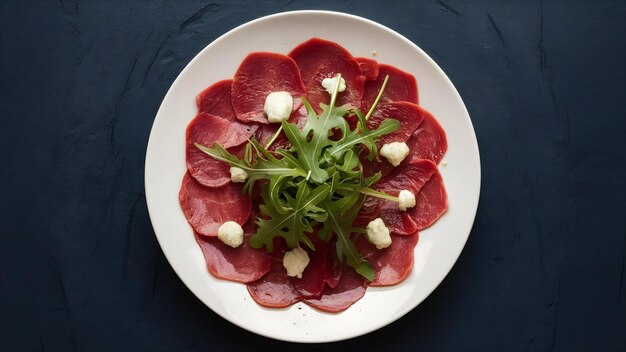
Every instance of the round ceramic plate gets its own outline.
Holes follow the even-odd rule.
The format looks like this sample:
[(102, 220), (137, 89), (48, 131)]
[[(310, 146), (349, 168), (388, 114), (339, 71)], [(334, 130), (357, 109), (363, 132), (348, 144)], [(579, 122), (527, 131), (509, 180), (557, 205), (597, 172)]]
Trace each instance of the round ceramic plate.
[[(466, 242), (475, 217), (480, 192), (480, 162), (476, 138), (469, 115), (460, 96), (446, 75), (428, 55), (408, 39), (388, 28), (366, 19), (347, 14), (323, 11), (297, 11), (277, 14), (258, 19), (231, 30), (210, 44), (195, 57), (180, 74), (164, 98), (153, 125), (147, 149), (145, 172), (146, 198), (153, 227), (163, 251), (176, 273), (192, 292), (213, 311), (234, 324), (258, 334), (277, 339), (298, 342), (326, 342), (346, 339), (367, 333), (393, 322), (413, 309), (437, 287), (453, 266)], [(333, 314), (319, 312), (302, 303), (283, 309), (269, 309), (259, 306), (250, 298), (245, 285), (216, 279), (208, 273), (203, 256), (179, 205), (178, 194), (185, 170), (185, 129), (196, 113), (195, 98), (198, 93), (216, 81), (232, 77), (243, 58), (252, 51), (288, 52), (297, 45), (313, 36), (338, 42), (356, 56), (372, 57), (382, 63), (390, 64), (414, 74), (419, 86), (420, 104), (437, 118), (447, 133), (449, 148), (439, 169), (445, 182), (449, 198), (449, 210), (437, 223), (422, 232), (415, 250), (414, 267), (408, 278), (399, 285), (383, 288), (368, 288), (364, 297), (344, 312)]]

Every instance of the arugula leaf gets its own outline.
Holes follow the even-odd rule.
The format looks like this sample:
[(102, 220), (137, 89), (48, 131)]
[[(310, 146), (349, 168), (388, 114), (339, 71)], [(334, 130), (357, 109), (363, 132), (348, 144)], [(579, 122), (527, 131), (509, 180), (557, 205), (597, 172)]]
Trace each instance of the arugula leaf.
[(371, 151), (370, 152), (367, 159), (372, 160), (377, 156), (377, 153), (376, 139), (382, 136), (391, 133), (400, 127), (399, 121), (392, 119), (385, 120), (374, 130), (369, 129), (365, 118), (361, 112), (354, 111), (358, 118), (358, 124), (354, 131), (348, 129), (340, 141), (328, 150), (328, 155), (333, 158), (338, 158), (342, 153), (352, 149), (357, 145), (362, 144)]
[(352, 224), (361, 207), (364, 196), (359, 196), (358, 193), (353, 193), (337, 201), (326, 200), (321, 206), (328, 214), (327, 231), (331, 231), (337, 235), (336, 250), (337, 255), (340, 260), (345, 262), (368, 280), (372, 282), (375, 273), (370, 263), (364, 259), (356, 248), (351, 238), (352, 233), (360, 232), (352, 226)]
[(295, 149), (298, 156), (298, 164), (301, 168), (311, 171), (311, 179), (317, 183), (322, 183), (328, 179), (328, 172), (320, 167), (320, 158), (325, 147), (337, 143), (329, 138), (329, 131), (335, 128), (341, 127), (344, 122), (342, 115), (332, 109), (324, 108), (326, 109), (322, 116), (317, 116), (314, 111), (308, 105), (309, 113), (306, 125), (301, 131), (295, 124), (283, 121), (283, 129), (293, 148)]
[(281, 195), (285, 189), (289, 187), (289, 183), (290, 179), (288, 175), (281, 175), (271, 178), (268, 187), (268, 192), (269, 204), (273, 204), (276, 211), (281, 214), (285, 214), (291, 211), (291, 208), (283, 204), (286, 202), (281, 199)]
[(209, 148), (196, 143), (195, 146), (202, 151), (217, 160), (225, 162), (232, 166), (241, 168), (249, 175), (244, 186), (244, 190), (251, 192), (253, 184), (258, 180), (269, 179), (273, 177), (292, 177), (305, 176), (308, 174), (296, 164), (289, 159), (277, 159), (263, 147), (258, 144), (253, 138), (250, 143), (260, 151), (265, 158), (265, 160), (259, 156), (250, 155), (249, 149), (250, 145), (247, 146), (246, 155), (251, 157), (246, 157), (242, 160), (231, 154), (218, 143), (214, 143), (213, 147)]
[(262, 196), (265, 202), (260, 208), (261, 212), (270, 219), (259, 218), (257, 222), (259, 226), (257, 232), (250, 237), (249, 242), (253, 248), (259, 248), (265, 246), (268, 251), (272, 251), (274, 238), (280, 236), (285, 239), (289, 248), (295, 248), (301, 243), (305, 243), (309, 248), (314, 249), (314, 246), (305, 233), (313, 233), (313, 222), (306, 218), (321, 219), (320, 213), (326, 211), (317, 206), (321, 202), (329, 196), (330, 185), (323, 184), (312, 190), (306, 181), (302, 181), (297, 184), (298, 189), (294, 199), (287, 193), (285, 193), (286, 203), (290, 210), (288, 213), (283, 214), (279, 212), (273, 207), (268, 194), (267, 187), (263, 187)]
[(341, 160), (337, 161), (336, 165), (340, 175), (342, 183), (354, 182), (360, 179), (362, 172), (362, 166), (359, 159), (357, 154), (351, 149), (342, 155)]
[(328, 171), (320, 167), (320, 160), (326, 147), (336, 144), (337, 142), (330, 139), (333, 129), (339, 129), (343, 133), (349, 130), (347, 122), (343, 117), (349, 112), (350, 106), (335, 107), (338, 85), (335, 88), (335, 92), (331, 97), (330, 105), (320, 104), (323, 112), (318, 116), (306, 99), (302, 99), (308, 114), (306, 123), (301, 131), (296, 125), (283, 120), (282, 127), (287, 137), (296, 151), (300, 167), (311, 172), (310, 178), (317, 183), (323, 183), (329, 176)]

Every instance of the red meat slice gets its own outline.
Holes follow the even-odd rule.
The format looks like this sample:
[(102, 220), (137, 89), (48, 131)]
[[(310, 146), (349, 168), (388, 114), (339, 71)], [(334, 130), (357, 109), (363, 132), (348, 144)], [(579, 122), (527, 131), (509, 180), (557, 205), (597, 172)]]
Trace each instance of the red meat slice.
[[(261, 124), (257, 130), (255, 137), (261, 145), (266, 146), (267, 144), (279, 128), (281, 124)], [(268, 149), (271, 151), (275, 151), (281, 149), (286, 150), (291, 149), (291, 144), (283, 131), (279, 135)], [(297, 125), (301, 129), (303, 128), (306, 122), (307, 114), (306, 109), (303, 105), (301, 108), (291, 114), (290, 118), (288, 121)]]
[(439, 172), (437, 170), (433, 175), (429, 181), (425, 184), (416, 196), (416, 206), (408, 211), (417, 225), (419, 230), (425, 229), (430, 226), (442, 216), (448, 210), (447, 195), (443, 180)]
[(364, 92), (362, 100), (363, 111), (366, 112), (372, 105), (379, 92), (385, 78), (388, 74), (389, 78), (386, 88), (381, 97), (380, 102), (406, 101), (418, 104), (418, 92), (417, 83), (415, 77), (411, 74), (389, 65), (383, 64), (379, 64), (379, 73), (377, 79), (372, 81), (365, 82)]
[(285, 91), (291, 94), (294, 99), (293, 111), (297, 110), (301, 105), (301, 98), (306, 95), (306, 89), (303, 83), (296, 63), (289, 57), (283, 54), (263, 52), (255, 52), (248, 55), (240, 65), (234, 77), (231, 90), (233, 107), (238, 119), (243, 122), (256, 122), (265, 124), (269, 123), (264, 112), (265, 99), (270, 92)]
[(306, 267), (302, 274), (302, 278), (292, 277), (289, 278), (292, 285), (299, 294), (301, 298), (319, 298), (322, 293), (328, 274), (328, 243), (322, 240), (315, 233), (309, 236), (316, 249), (311, 251), (307, 248), (302, 248), (307, 251), (310, 261)]
[(334, 313), (346, 310), (348, 308), (364, 296), (367, 288), (366, 280), (359, 274), (355, 272), (352, 268), (344, 267), (344, 271), (336, 287), (333, 288), (327, 287), (320, 298), (316, 299), (306, 299), (304, 302), (316, 309), (326, 312)]
[(206, 186), (211, 187), (220, 187), (225, 185), (230, 182), (229, 164), (214, 159), (197, 148), (195, 143), (210, 147), (216, 142), (225, 148), (235, 147), (242, 144), (256, 132), (258, 126), (254, 125), (248, 125), (237, 122), (232, 122), (217, 116), (202, 112), (201, 111), (187, 127), (186, 158), (187, 167), (190, 173), (197, 181)]
[[(383, 177), (390, 173), (394, 168), (392, 164), (388, 162), (388, 160), (383, 157), (379, 157), (379, 160), (375, 160), (371, 162), (367, 160), (367, 156), (363, 152), (359, 156), (363, 166), (363, 175), (366, 177), (370, 176), (379, 171)], [(406, 162), (406, 159), (403, 161)]]
[(429, 159), (437, 164), (440, 162), (447, 150), (447, 140), (445, 132), (434, 116), (426, 111), (424, 111), (424, 120), (407, 142), (410, 149), (410, 154), (406, 159)]
[[(381, 103), (368, 120), (368, 127), (372, 129), (377, 128), (386, 119), (391, 118), (400, 121), (400, 127), (390, 134), (380, 137), (376, 144), (380, 147), (386, 143), (397, 142), (407, 142), (423, 121), (425, 115), (429, 113), (414, 103), (404, 102)], [(368, 161), (366, 153), (359, 154), (363, 167), (363, 175), (367, 177), (379, 171), (384, 177), (395, 168), (384, 158), (378, 158), (381, 160)], [(352, 126), (356, 126), (356, 121), (353, 117), (348, 120)], [(405, 163), (410, 159), (407, 155)]]
[[(270, 125), (261, 125), (257, 131), (255, 135), (258, 142), (265, 147), (267, 145), (278, 129), (276, 126)], [(287, 150), (291, 148), (291, 144), (285, 133), (281, 131), (279, 135), (269, 147), (268, 150), (271, 151), (275, 151), (281, 149)]]
[(281, 262), (283, 261), (275, 260), (270, 271), (258, 280), (247, 284), (247, 288), (251, 296), (259, 305), (270, 308), (282, 308), (287, 307), (299, 301), (299, 294), (292, 286), (286, 271)]
[(416, 159), (403, 166), (401, 165), (397, 167), (389, 174), (380, 180), (374, 185), (377, 190), (397, 196), (400, 190), (406, 189), (416, 194), (432, 176), (438, 168), (431, 160), (423, 159)]
[[(399, 192), (405, 189), (410, 191), (415, 194), (417, 200), (417, 194), (437, 170), (437, 166), (431, 160), (418, 160), (416, 159), (404, 165), (398, 166), (374, 185), (374, 188), (378, 190), (394, 196), (398, 196)], [(380, 217), (389, 229), (391, 233), (399, 235), (408, 235), (413, 233), (418, 230), (418, 226), (414, 218), (409, 211), (401, 211), (398, 207), (398, 203), (378, 198), (369, 197), (362, 208), (354, 223), (357, 226), (363, 228), (373, 219)]]
[(375, 272), (375, 277), (373, 281), (368, 284), (371, 286), (388, 286), (398, 284), (406, 278), (412, 269), (414, 258), (414, 250), (419, 238), (418, 232), (406, 236), (392, 235), (392, 242), (391, 246), (379, 250), (372, 244), (368, 241), (366, 236), (360, 236), (356, 243), (358, 249), (366, 260), (370, 262)]
[[(401, 235), (408, 235), (418, 230), (417, 224), (407, 211), (399, 211), (397, 202), (393, 202), (381, 200), (381, 208), (379, 216), (384, 222), (392, 234)], [(400, 192), (393, 192), (397, 194)]]
[(252, 205), (250, 198), (242, 194), (242, 184), (229, 183), (223, 187), (219, 188), (211, 188), (203, 186), (187, 173), (185, 173), (179, 194), (179, 200), (182, 209), (190, 225), (200, 234), (206, 236), (216, 236), (219, 228), (225, 221), (234, 221), (242, 225), (246, 222), (251, 212)]
[(187, 166), (190, 173), (198, 182), (205, 186), (214, 188), (221, 187), (227, 184), (231, 181), (230, 176), (230, 166), (226, 163), (216, 160), (205, 154), (194, 146), (194, 147), (187, 147)]
[(368, 127), (372, 129), (377, 128), (385, 119), (394, 119), (400, 121), (400, 127), (392, 133), (380, 137), (377, 142), (378, 146), (393, 142), (406, 142), (418, 128), (424, 119), (424, 115), (428, 113), (416, 104), (408, 102), (400, 101), (395, 102), (379, 104), (376, 110), (367, 121)]
[[(428, 181), (437, 169), (437, 167), (432, 161), (424, 159), (425, 160), (414, 160), (403, 167), (396, 167), (393, 171), (378, 182), (374, 187), (378, 190), (390, 194), (394, 196), (398, 196), (399, 192), (405, 189), (410, 191), (417, 196), (418, 192)], [(401, 211), (398, 207), (398, 203), (381, 199), (380, 216), (392, 233), (400, 235), (407, 235), (415, 232), (418, 228), (413, 218), (408, 211)]]
[(316, 112), (321, 113), (320, 103), (328, 104), (330, 99), (329, 94), (321, 85), (322, 79), (333, 77), (340, 73), (346, 84), (346, 90), (338, 95), (337, 105), (350, 104), (357, 108), (361, 107), (361, 101), (363, 94), (363, 87), (365, 79), (362, 73), (358, 63), (348, 51), (336, 43), (317, 38), (312, 38), (293, 49), (288, 55), (296, 62), (298, 66), (307, 91), (307, 99)]
[(216, 237), (206, 237), (195, 233), (195, 237), (203, 252), (208, 269), (211, 274), (217, 278), (244, 283), (248, 283), (257, 280), (270, 271), (274, 260), (271, 254), (263, 249), (255, 249), (250, 247), (248, 243), (249, 237), (255, 230), (253, 221), (248, 221), (245, 227), (244, 243), (239, 247), (233, 248), (225, 244)]
[(379, 198), (371, 197), (367, 197), (358, 214), (353, 223), (353, 226), (365, 229), (369, 222), (377, 218), (380, 214), (381, 203)]
[(235, 113), (231, 101), (231, 91), (232, 79), (219, 81), (202, 91), (196, 98), (196, 103), (198, 108), (198, 112), (204, 112), (221, 117), (230, 121), (237, 122)]
[(222, 147), (227, 148), (237, 146), (247, 141), (259, 127), (255, 125), (244, 124), (237, 122), (232, 122), (218, 116), (200, 112), (191, 122), (187, 128), (187, 144), (191, 144), (198, 143), (207, 146), (212, 146), (215, 142), (219, 143)]
[[(256, 139), (261, 145), (266, 146), (269, 141), (274, 135), (278, 129), (278, 126), (274, 124), (263, 124), (261, 125), (260, 125), (255, 134)], [(282, 132), (279, 137), (280, 139), (280, 136), (284, 135)]]
[(369, 58), (361, 57), (357, 57), (355, 58), (359, 65), (362, 73), (365, 77), (367, 81), (376, 80), (379, 74), (379, 66), (377, 61)]
[[(418, 106), (422, 113), (423, 121), (406, 142), (410, 149), (410, 153), (398, 167), (403, 167), (413, 160), (423, 159), (427, 159), (431, 160), (437, 164), (441, 161), (447, 150), (447, 142), (445, 133), (434, 117), (427, 111)], [(395, 168), (385, 159), (380, 157), (380, 161), (374, 161), (364, 165), (364, 175), (368, 176), (376, 172), (380, 172), (384, 176), (391, 172)], [(363, 156), (362, 161), (366, 160)], [(372, 116), (376, 115), (376, 111)]]
[(343, 270), (343, 265), (336, 255), (336, 241), (331, 241), (328, 246), (328, 252), (327, 259), (328, 257), (327, 272), (325, 279), (325, 284), (331, 288), (335, 288), (339, 282), (342, 276)]

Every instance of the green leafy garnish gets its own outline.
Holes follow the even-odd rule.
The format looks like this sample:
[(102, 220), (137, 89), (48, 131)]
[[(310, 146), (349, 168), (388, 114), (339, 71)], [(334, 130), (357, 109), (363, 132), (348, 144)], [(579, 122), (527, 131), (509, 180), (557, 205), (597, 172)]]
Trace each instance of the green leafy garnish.
[[(273, 250), (274, 240), (280, 236), (291, 249), (303, 244), (315, 250), (311, 237), (317, 235), (321, 240), (328, 241), (336, 235), (336, 253), (340, 261), (345, 262), (370, 281), (374, 279), (374, 271), (370, 263), (364, 259), (356, 248), (354, 242), (356, 238), (364, 233), (363, 229), (354, 227), (353, 223), (367, 196), (372, 196), (393, 200), (397, 198), (370, 188), (380, 177), (380, 173), (367, 178), (362, 175), (363, 166), (359, 156), (364, 153), (371, 162), (378, 154), (376, 143), (379, 138), (396, 130), (400, 125), (397, 120), (386, 119), (375, 130), (367, 127), (367, 119), (372, 113), (387, 82), (387, 77), (375, 102), (366, 115), (348, 105), (336, 106), (340, 74), (328, 105), (320, 104), (322, 112), (318, 115), (307, 101), (303, 99), (308, 115), (304, 126), (301, 130), (294, 124), (283, 120), (277, 133), (266, 146), (260, 145), (254, 138), (250, 139), (243, 158), (239, 159), (217, 144), (207, 147), (195, 144), (201, 151), (232, 166), (242, 168), (248, 175), (243, 191), (251, 192), (255, 184), (259, 183), (263, 202), (260, 206), (260, 215), (257, 220), (258, 230), (250, 238), (250, 245), (255, 248), (265, 247), (269, 251)], [(271, 144), (282, 129), (292, 145), (290, 150), (267, 151)], [(357, 119), (356, 127), (351, 129), (345, 117), (353, 113)]]
[[(255, 182), (261, 180), (271, 180), (275, 178), (283, 179), (287, 177), (307, 176), (307, 172), (296, 164), (292, 162), (294, 160), (289, 158), (278, 159), (272, 155), (269, 151), (253, 139), (251, 139), (246, 147), (244, 158), (240, 159), (230, 153), (216, 142), (213, 147), (209, 148), (196, 143), (195, 146), (205, 153), (216, 159), (227, 163), (232, 166), (241, 168), (249, 175), (244, 186), (244, 190), (251, 192)], [(258, 152), (252, 153), (252, 146)]]
[(377, 156), (377, 148), (375, 143), (378, 137), (391, 133), (401, 126), (397, 120), (390, 119), (384, 120), (377, 129), (371, 131), (368, 127), (365, 118), (361, 112), (354, 111), (358, 118), (358, 123), (357, 127), (354, 131), (348, 130), (346, 134), (342, 139), (341, 143), (335, 145), (327, 150), (330, 157), (336, 157), (362, 143), (370, 152), (367, 158), (371, 161)]
[[(374, 279), (374, 271), (370, 263), (363, 259), (354, 244), (351, 235), (363, 233), (363, 229), (353, 227), (352, 225), (365, 199), (365, 195), (354, 192), (350, 192), (340, 200), (334, 201), (327, 201), (321, 206), (328, 212), (328, 222), (324, 229), (337, 235), (336, 251), (338, 258), (342, 261), (346, 261), (348, 265), (354, 268), (356, 272), (362, 275), (370, 282)], [(366, 187), (359, 187), (367, 189), (380, 178), (380, 173), (373, 176), (362, 180), (361, 185)]]
[[(250, 246), (257, 248), (264, 246), (270, 251), (273, 250), (273, 239), (278, 236), (283, 237), (290, 248), (297, 247), (301, 241), (306, 244), (310, 249), (315, 249), (312, 243), (305, 233), (313, 233), (313, 223), (325, 220), (326, 216), (323, 210), (316, 206), (329, 196), (330, 185), (324, 184), (312, 189), (306, 181), (302, 180), (297, 185), (297, 192), (295, 197), (290, 196), (288, 192), (284, 194), (286, 206), (290, 211), (287, 213), (280, 213), (275, 207), (271, 206), (272, 202), (267, 193), (267, 187), (264, 187), (263, 198), (267, 203), (260, 206), (261, 213), (271, 218), (268, 220), (261, 218), (257, 221), (259, 228), (255, 234), (250, 238)], [(277, 201), (281, 203), (282, 199)]]
[(323, 110), (322, 114), (317, 115), (313, 109), (307, 101), (303, 100), (308, 113), (307, 121), (303, 129), (299, 130), (295, 124), (282, 120), (282, 126), (284, 131), (296, 152), (299, 165), (304, 169), (312, 171), (310, 177), (315, 183), (323, 183), (330, 175), (320, 162), (320, 160), (325, 149), (338, 143), (329, 138), (332, 136), (332, 130), (338, 128), (343, 134), (349, 129), (347, 121), (342, 117), (350, 111), (348, 106), (336, 107), (333, 106), (335, 99), (331, 99), (331, 105), (320, 104)]

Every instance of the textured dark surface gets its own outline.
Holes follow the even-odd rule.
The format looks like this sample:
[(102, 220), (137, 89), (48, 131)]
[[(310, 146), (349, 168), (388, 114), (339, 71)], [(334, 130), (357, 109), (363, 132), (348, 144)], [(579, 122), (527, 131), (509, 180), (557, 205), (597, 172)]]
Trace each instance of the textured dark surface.
[[(228, 350), (367, 350), (482, 351), (623, 351), (626, 347), (626, 288), (624, 282), (626, 227), (626, 4), (621, 1), (461, 1), (457, 0), (406, 2), (395, 5), (382, 1), (278, 1), (209, 3), (205, 1), (1, 1), (0, 6), (0, 268), (0, 342), (3, 350), (89, 351), (162, 350), (177, 351)], [(415, 310), (389, 326), (368, 335), (336, 344), (299, 346), (270, 340), (245, 331), (218, 317), (191, 294), (173, 272), (159, 248), (150, 223), (143, 191), (143, 162), (151, 124), (162, 99), (173, 80), (192, 57), (215, 38), (239, 24), (269, 13), (306, 8), (332, 9), (362, 15), (399, 31), (427, 51), (449, 75), (464, 99), (474, 123), (481, 151), (483, 178), (481, 200), (472, 234), (457, 264), (439, 288)]]

